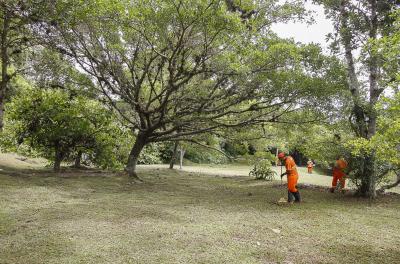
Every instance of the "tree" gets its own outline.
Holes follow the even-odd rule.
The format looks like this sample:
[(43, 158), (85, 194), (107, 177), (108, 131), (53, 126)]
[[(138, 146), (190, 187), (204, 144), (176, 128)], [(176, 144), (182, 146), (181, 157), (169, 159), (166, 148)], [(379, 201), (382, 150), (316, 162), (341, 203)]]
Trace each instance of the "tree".
[[(400, 147), (399, 134), (400, 129), (399, 125), (400, 119), (400, 96), (399, 91), (400, 77), (399, 73), (400, 61), (400, 10), (398, 9), (388, 16), (388, 20), (393, 21), (391, 28), (382, 38), (370, 41), (371, 48), (375, 54), (379, 54), (380, 61), (382, 66), (380, 83), (386, 84), (388, 89), (392, 88), (392, 92), (385, 95), (376, 105), (375, 110), (378, 114), (377, 123), (377, 130), (376, 134), (372, 136), (370, 140), (359, 139), (348, 142), (352, 151), (355, 156), (360, 156), (373, 150), (376, 154), (378, 172), (375, 180), (381, 185), (377, 192), (381, 193), (400, 184), (400, 162), (399, 151)], [(396, 175), (394, 181), (390, 182), (391, 178), (392, 174)], [(386, 180), (388, 184), (383, 184)]]
[(91, 152), (95, 151), (100, 155), (107, 145), (106, 142), (111, 142), (108, 138), (112, 137), (113, 127), (111, 126), (112, 116), (108, 110), (95, 100), (91, 100), (79, 95), (74, 97), (62, 90), (46, 89), (29, 89), (23, 91), (20, 95), (15, 97), (9, 104), (9, 112), (7, 117), (10, 121), (10, 130), (14, 131), (18, 143), (20, 144), (24, 141), (43, 156), (54, 162), (54, 171), (60, 171), (61, 162), (71, 155), (81, 152)]
[(7, 1), (5, 0), (0, 2), (0, 56), (1, 65), (0, 66), (1, 71), (0, 88), (0, 131), (3, 127), (4, 104), (10, 88), (9, 86), (11, 79), (19, 73), (18, 64), (20, 64), (21, 55), (27, 47), (28, 41), (28, 32), (26, 28), (27, 23), (27, 19), (19, 15), (21, 7), (14, 1)]
[[(389, 1), (367, 0), (359, 1), (345, 0), (325, 1), (314, 1), (325, 5), (327, 15), (333, 20), (337, 22), (335, 25), (337, 41), (333, 43), (343, 48), (347, 67), (348, 87), (353, 103), (350, 119), (354, 131), (357, 137), (367, 140), (369, 140), (376, 134), (377, 128), (377, 120), (378, 116), (375, 107), (388, 84), (383, 82), (381, 54), (377, 53), (371, 44), (377, 41), (380, 37), (388, 34), (392, 29), (393, 20), (389, 16), (391, 10), (400, 4), (398, 1)], [(359, 172), (361, 180), (361, 184), (359, 190), (360, 195), (372, 198), (376, 197), (376, 180), (377, 176), (376, 163), (376, 153), (374, 149), (365, 154), (361, 157), (360, 168)], [(357, 71), (357, 66), (361, 67), (362, 71)], [(364, 72), (369, 76), (366, 81)], [(356, 51), (361, 55), (357, 58)]]
[(2, 0), (0, 3), (0, 65), (1, 72), (0, 81), (0, 131), (3, 127), (4, 106), (6, 102), (12, 96), (12, 79), (19, 75), (23, 75), (28, 67), (29, 57), (35, 52), (32, 48), (38, 45), (37, 39), (35, 37), (32, 29), (45, 14), (45, 1), (41, 0), (22, 0), (18, 1), (10, 0)]
[(389, 32), (381, 38), (376, 41), (371, 42), (371, 46), (375, 53), (380, 55), (380, 59), (382, 60), (383, 75), (382, 76), (383, 82), (388, 84), (392, 88), (395, 93), (399, 93), (400, 79), (400, 9), (397, 9), (389, 16), (393, 23)]
[[(243, 12), (229, 12), (224, 1), (174, 1), (88, 1), (84, 3), (66, 2), (57, 2), (52, 11), (53, 21), (48, 23), (46, 32), (38, 33), (48, 44), (62, 53), (75, 59), (80, 68), (93, 78), (104, 96), (135, 133), (136, 141), (131, 150), (126, 168), (130, 176), (137, 178), (135, 170), (139, 155), (146, 144), (173, 140), (189, 140), (191, 136), (212, 131), (221, 127), (234, 127), (246, 125), (255, 122), (266, 122), (283, 113), (287, 104), (293, 104), (296, 94), (288, 93), (284, 95), (257, 79), (260, 73), (268, 74), (278, 69), (282, 70), (293, 61), (293, 54), (286, 51), (292, 47), (276, 45), (275, 41), (269, 41), (260, 35), (259, 27), (265, 25), (265, 17), (258, 15), (243, 17)], [(290, 13), (286, 9), (285, 18)], [(252, 1), (245, 1), (248, 6)]]
[(98, 99), (99, 95), (91, 79), (87, 75), (80, 72), (74, 65), (73, 61), (59, 54), (59, 53), (45, 47), (38, 46), (33, 54), (30, 55), (30, 61), (26, 70), (24, 76), (33, 85), (38, 88), (60, 89), (72, 95), (81, 95), (93, 99)]
[(353, 140), (349, 143), (354, 156), (361, 156), (372, 151), (372, 150), (376, 153), (377, 166), (380, 170), (376, 177), (377, 182), (381, 183), (386, 180), (390, 172), (394, 173), (396, 177), (395, 181), (389, 184), (381, 186), (378, 192), (383, 192), (387, 189), (392, 188), (400, 184), (400, 157), (399, 153), (400, 145), (400, 94), (398, 93), (391, 98), (384, 97), (377, 106), (377, 112), (380, 113), (379, 117), (377, 121), (378, 128), (377, 132), (370, 140), (362, 139)]
[(396, 175), (396, 179), (393, 183), (382, 186), (379, 190), (380, 193), (388, 189), (398, 186), (400, 183), (400, 93), (396, 93), (393, 98), (386, 98), (378, 107), (378, 111), (384, 110), (378, 122), (379, 129), (377, 134), (372, 138), (371, 143), (372, 147), (376, 149), (378, 160), (384, 161), (388, 164), (387, 169), (389, 171), (393, 171)]

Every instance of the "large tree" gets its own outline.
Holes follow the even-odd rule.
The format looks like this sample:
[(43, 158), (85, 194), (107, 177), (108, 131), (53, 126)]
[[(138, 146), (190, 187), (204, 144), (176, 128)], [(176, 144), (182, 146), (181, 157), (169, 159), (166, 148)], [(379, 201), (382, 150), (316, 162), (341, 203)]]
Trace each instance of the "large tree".
[[(276, 1), (188, 1), (87, 1), (80, 3), (73, 1), (59, 2), (47, 8), (48, 16), (31, 27), (43, 43), (67, 56), (74, 58), (79, 72), (85, 72), (102, 94), (101, 99), (107, 101), (129, 125), (136, 139), (131, 151), (126, 169), (131, 176), (136, 177), (135, 168), (140, 153), (145, 145), (154, 142), (177, 140), (193, 141), (193, 135), (253, 124), (278, 121), (293, 122), (282, 118), (285, 113), (301, 110), (306, 106), (321, 107), (317, 96), (324, 92), (324, 80), (332, 76), (325, 66), (326, 60), (315, 46), (299, 47), (293, 43), (280, 40), (268, 32), (268, 25), (280, 19), (285, 20), (295, 14), (303, 14), (300, 5), (278, 5)], [(331, 67), (333, 71), (339, 67)]]
[[(183, 139), (187, 139), (196, 134), (208, 132), (220, 127), (230, 127), (246, 125), (252, 122), (264, 122), (283, 114), (286, 104), (294, 104), (295, 92), (289, 91), (283, 94), (258, 78), (260, 72), (271, 72), (278, 69), (285, 69), (294, 58), (286, 46), (281, 47), (272, 41), (268, 41), (259, 35), (259, 28), (265, 24), (265, 17), (258, 15), (243, 17), (243, 12), (229, 12), (224, 1), (106, 1), (100, 2), (96, 1), (59, 3), (52, 10), (54, 19), (48, 23), (46, 32), (42, 33), (42, 38), (59, 51), (74, 58), (81, 69), (93, 78), (103, 95), (108, 101), (130, 125), (136, 136), (136, 141), (132, 148), (126, 169), (130, 176), (136, 177), (135, 169), (139, 154), (147, 143)], [(265, 110), (255, 114), (251, 112)]]
[(378, 104), (376, 109), (379, 113), (377, 125), (378, 127), (377, 132), (369, 141), (363, 140), (354, 143), (355, 148), (354, 150), (357, 154), (374, 149), (378, 160), (384, 167), (383, 173), (388, 172), (389, 177), (391, 172), (396, 175), (394, 182), (383, 185), (378, 189), (378, 192), (383, 192), (387, 189), (393, 188), (400, 184), (400, 158), (399, 154), (400, 146), (400, 95), (399, 91), (400, 83), (400, 74), (399, 70), (400, 66), (400, 9), (396, 9), (390, 16), (394, 21), (390, 32), (378, 40), (371, 43), (374, 50), (381, 56), (383, 72), (382, 81), (388, 83), (389, 87), (393, 89), (391, 93), (387, 93)]
[[(336, 0), (332, 1), (319, 0), (317, 1), (325, 6), (327, 15), (335, 22), (336, 37), (337, 51), (344, 51), (344, 58), (347, 65), (348, 87), (353, 103), (350, 119), (354, 131), (357, 137), (369, 140), (376, 134), (378, 116), (375, 107), (385, 89), (390, 86), (388, 82), (394, 81), (392, 78), (384, 79), (385, 73), (382, 64), (381, 56), (374, 47), (373, 43), (393, 30), (392, 24), (393, 20), (390, 17), (390, 12), (398, 6), (399, 1), (390, 1), (368, 0), (359, 1), (345, 0)], [(378, 174), (376, 163), (376, 152), (372, 150), (361, 157), (359, 172), (361, 180), (361, 184), (359, 190), (360, 195), (373, 198), (376, 194), (376, 179)]]

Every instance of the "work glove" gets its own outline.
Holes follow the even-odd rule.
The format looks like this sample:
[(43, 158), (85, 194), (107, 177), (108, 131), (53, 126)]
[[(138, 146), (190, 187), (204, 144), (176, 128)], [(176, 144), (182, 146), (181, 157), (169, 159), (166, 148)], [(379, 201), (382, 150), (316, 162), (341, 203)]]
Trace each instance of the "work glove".
[(284, 172), (286, 173), (282, 173), (280, 177), (281, 177), (282, 180), (283, 177), (284, 176), (288, 173)]

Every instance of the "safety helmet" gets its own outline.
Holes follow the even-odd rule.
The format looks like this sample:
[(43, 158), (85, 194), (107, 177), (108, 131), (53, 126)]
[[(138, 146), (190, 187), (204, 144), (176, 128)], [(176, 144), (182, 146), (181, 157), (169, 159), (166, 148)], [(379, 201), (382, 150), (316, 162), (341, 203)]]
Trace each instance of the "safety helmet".
[(285, 157), (285, 153), (284, 152), (280, 152), (278, 155), (278, 158), (281, 159)]

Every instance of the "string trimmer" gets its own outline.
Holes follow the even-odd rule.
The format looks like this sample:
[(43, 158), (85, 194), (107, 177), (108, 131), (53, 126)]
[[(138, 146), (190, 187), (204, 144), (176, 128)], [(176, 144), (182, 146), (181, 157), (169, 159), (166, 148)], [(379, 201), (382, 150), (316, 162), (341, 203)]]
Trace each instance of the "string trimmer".
[[(279, 205), (283, 204), (287, 204), (287, 202), (286, 198), (282, 197), (278, 200), (277, 204), (278, 203)], [(283, 181), (281, 176), (281, 186), (282, 190), (284, 190), (283, 185), (284, 187)], [(281, 171), (280, 175), (282, 175), (282, 161), (281, 164)], [(283, 195), (284, 197), (284, 193), (283, 191)]]

